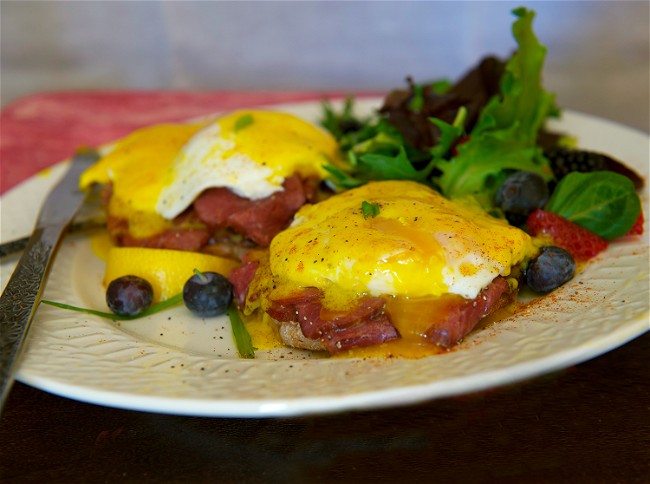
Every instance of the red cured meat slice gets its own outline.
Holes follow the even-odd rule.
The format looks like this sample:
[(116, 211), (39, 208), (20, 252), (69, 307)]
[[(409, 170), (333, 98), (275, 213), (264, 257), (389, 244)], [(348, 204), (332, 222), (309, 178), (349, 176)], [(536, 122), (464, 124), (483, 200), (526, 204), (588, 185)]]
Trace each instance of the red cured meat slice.
[[(279, 300), (274, 300), (267, 313), (279, 322), (296, 322), (300, 325), (303, 335), (308, 338), (322, 341), (329, 352), (334, 354), (351, 348), (374, 345), (400, 337), (390, 320), (390, 315), (384, 312), (385, 307), (383, 298), (369, 297), (361, 299), (354, 308), (346, 312), (336, 312), (323, 308), (320, 299), (321, 295), (319, 289), (311, 288)], [(498, 277), (473, 300), (466, 300), (450, 307), (446, 319), (433, 323), (426, 333), (427, 341), (448, 349), (474, 329), (481, 320), (510, 301), (511, 291), (508, 282), (502, 277)]]
[(375, 345), (390, 341), (399, 338), (399, 334), (386, 314), (382, 314), (380, 317), (361, 322), (352, 326), (339, 330), (329, 332), (321, 340), (330, 354), (333, 354), (350, 349)]
[(272, 305), (267, 309), (267, 313), (274, 319), (281, 322), (298, 321), (300, 318), (299, 311), (303, 312), (302, 317), (306, 317), (306, 314), (309, 310), (310, 305), (315, 305), (320, 311), (320, 302), (317, 301), (321, 296), (320, 290), (313, 288), (306, 288), (301, 291), (292, 294), (279, 300), (274, 300)]
[[(135, 238), (130, 234), (127, 220), (108, 216), (108, 229), (118, 245), (193, 251), (204, 251), (206, 245), (217, 243), (213, 240), (215, 230), (226, 228), (233, 230), (261, 246), (268, 246), (274, 236), (289, 225), (296, 211), (306, 202), (315, 199), (317, 181), (310, 179), (302, 180), (297, 174), (285, 179), (284, 190), (264, 199), (254, 201), (238, 196), (225, 188), (209, 189), (202, 193), (194, 203), (193, 207), (174, 219), (174, 228), (146, 238)], [(104, 192), (104, 204), (107, 205), (111, 195), (110, 184)], [(216, 255), (226, 255), (227, 250), (223, 250)], [(195, 228), (206, 224), (209, 228)]]
[(206, 190), (194, 201), (194, 208), (200, 220), (212, 228), (231, 228), (261, 246), (268, 246), (274, 236), (289, 225), (295, 213), (307, 200), (307, 195), (302, 181), (298, 175), (293, 175), (285, 180), (283, 191), (277, 192), (270, 196), (259, 200), (250, 200), (239, 196), (225, 188), (215, 188)]
[(246, 262), (232, 271), (229, 276), (229, 280), (233, 286), (233, 291), (234, 299), (239, 308), (243, 308), (247, 297), (248, 289), (251, 283), (259, 265), (258, 261), (253, 261), (251, 262)]
[(372, 320), (377, 318), (383, 314), (383, 310), (385, 306), (385, 302), (382, 298), (374, 297), (368, 297), (360, 300), (356, 306), (349, 311), (343, 312), (333, 312), (322, 307), (318, 301), (311, 302), (297, 307), (297, 317), (303, 333), (306, 337), (314, 339), (326, 334), (353, 326), (358, 323)]
[(474, 300), (467, 300), (453, 307), (445, 320), (432, 325), (426, 332), (427, 339), (431, 342), (445, 348), (451, 347), (475, 328), (478, 323), (486, 316), (498, 309), (509, 300), (507, 296), (510, 294), (510, 287), (507, 281), (502, 277), (496, 277)]
[(211, 236), (209, 231), (201, 229), (170, 229), (151, 237), (141, 238), (133, 238), (129, 233), (124, 233), (119, 236), (118, 245), (129, 247), (139, 247), (178, 250), (198, 252), (207, 244)]
[(316, 340), (320, 340), (328, 351), (333, 354), (353, 348), (375, 345), (398, 338), (399, 334), (383, 311), (386, 303), (382, 298), (374, 297), (368, 297), (361, 299), (355, 307), (345, 312), (333, 311), (323, 308), (321, 301), (321, 291), (315, 288), (308, 288), (282, 299), (274, 300), (267, 313), (278, 322), (298, 322), (305, 337)]

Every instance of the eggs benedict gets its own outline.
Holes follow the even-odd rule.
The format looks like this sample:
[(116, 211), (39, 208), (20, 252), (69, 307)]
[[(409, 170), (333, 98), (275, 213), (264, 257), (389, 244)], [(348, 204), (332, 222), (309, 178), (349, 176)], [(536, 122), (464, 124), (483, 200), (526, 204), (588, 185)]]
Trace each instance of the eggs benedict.
[(261, 311), (273, 319), (283, 340), (288, 345), (336, 354), (349, 349), (401, 340), (417, 345), (451, 346), (469, 332), (483, 317), (512, 300), (516, 294), (519, 267), (537, 252), (532, 240), (525, 232), (487, 214), (480, 208), (469, 202), (450, 201), (428, 187), (411, 181), (384, 181), (371, 183), (334, 196), (317, 204), (307, 204), (298, 211), (291, 226), (277, 235), (270, 244), (268, 254), (249, 261), (232, 275), (240, 307), (246, 315)]
[(107, 208), (109, 232), (117, 245), (153, 247), (199, 251), (219, 250), (229, 242), (243, 238), (247, 243), (266, 246), (274, 235), (289, 224), (296, 210), (306, 202), (316, 200), (318, 183), (327, 175), (322, 165), (336, 160), (339, 155), (337, 143), (333, 137), (318, 127), (290, 114), (259, 110), (244, 110), (234, 112), (211, 122), (180, 124), (163, 124), (141, 129), (114, 144), (100, 161), (85, 172), (80, 179), (81, 189), (98, 182), (109, 187)]

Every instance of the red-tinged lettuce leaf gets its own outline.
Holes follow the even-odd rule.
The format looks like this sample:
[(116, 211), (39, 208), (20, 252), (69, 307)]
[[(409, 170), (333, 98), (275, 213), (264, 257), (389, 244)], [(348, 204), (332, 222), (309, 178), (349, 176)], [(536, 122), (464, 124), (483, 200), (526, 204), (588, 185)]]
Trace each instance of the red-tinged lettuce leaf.
[(442, 134), (439, 126), (431, 122), (432, 118), (447, 124), (452, 124), (461, 108), (466, 110), (465, 128), (470, 131), (478, 119), (479, 114), (490, 98), (499, 92), (499, 82), (504, 71), (505, 62), (493, 57), (486, 57), (453, 85), (441, 81), (417, 84), (409, 77), (407, 81), (409, 85), (408, 89), (395, 89), (387, 95), (379, 112), (386, 116), (391, 125), (396, 127), (409, 145), (423, 151), (438, 145)]

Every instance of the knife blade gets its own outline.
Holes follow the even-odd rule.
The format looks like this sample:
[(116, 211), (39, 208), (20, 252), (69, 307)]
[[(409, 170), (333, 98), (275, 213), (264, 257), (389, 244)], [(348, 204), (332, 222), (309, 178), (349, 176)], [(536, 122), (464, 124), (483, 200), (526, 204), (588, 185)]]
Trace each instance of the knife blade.
[(86, 193), (79, 189), (79, 178), (82, 172), (99, 159), (99, 155), (95, 150), (83, 149), (76, 153), (67, 172), (47, 196), (38, 216), (34, 230), (21, 257), (0, 298), (0, 413), (9, 393), (27, 335), (46, 282), (52, 263), (62, 239), (68, 231), (71, 221), (86, 199)]
[[(106, 219), (105, 212), (101, 211), (86, 217), (75, 216), (68, 230), (69, 234), (77, 233), (106, 227)], [(15, 255), (17, 259), (18, 253), (22, 252), (29, 242), (30, 236), (26, 236), (11, 240), (6, 242), (0, 243), (0, 259)], [(85, 206), (91, 201), (86, 200)]]

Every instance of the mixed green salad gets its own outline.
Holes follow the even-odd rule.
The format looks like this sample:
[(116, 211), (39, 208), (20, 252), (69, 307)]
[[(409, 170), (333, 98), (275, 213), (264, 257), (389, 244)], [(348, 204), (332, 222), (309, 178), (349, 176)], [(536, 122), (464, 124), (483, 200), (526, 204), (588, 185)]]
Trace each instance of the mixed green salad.
[[(622, 236), (629, 232), (639, 220), (641, 207), (636, 190), (644, 181), (617, 161), (604, 155), (570, 148), (571, 139), (545, 131), (546, 120), (561, 115), (554, 96), (543, 87), (542, 78), (546, 49), (539, 41), (533, 30), (534, 11), (522, 7), (513, 11), (516, 18), (511, 29), (518, 48), (507, 61), (488, 56), (456, 83), (442, 80), (418, 85), (408, 78), (408, 89), (389, 92), (379, 110), (371, 117), (361, 118), (354, 115), (354, 98), (348, 98), (340, 112), (335, 111), (329, 102), (325, 102), (321, 124), (337, 138), (347, 160), (346, 166), (328, 166), (332, 184), (339, 190), (351, 188), (372, 180), (409, 179), (430, 185), (450, 199), (471, 197), (496, 216), (505, 216), (517, 225), (525, 224), (525, 217), (510, 217), (499, 199), (499, 191), (510, 176), (517, 172), (534, 174), (531, 179), (542, 179), (550, 190), (550, 202), (542, 196), (538, 207), (554, 212), (607, 240)], [(529, 187), (525, 186), (521, 190), (529, 193)]]

